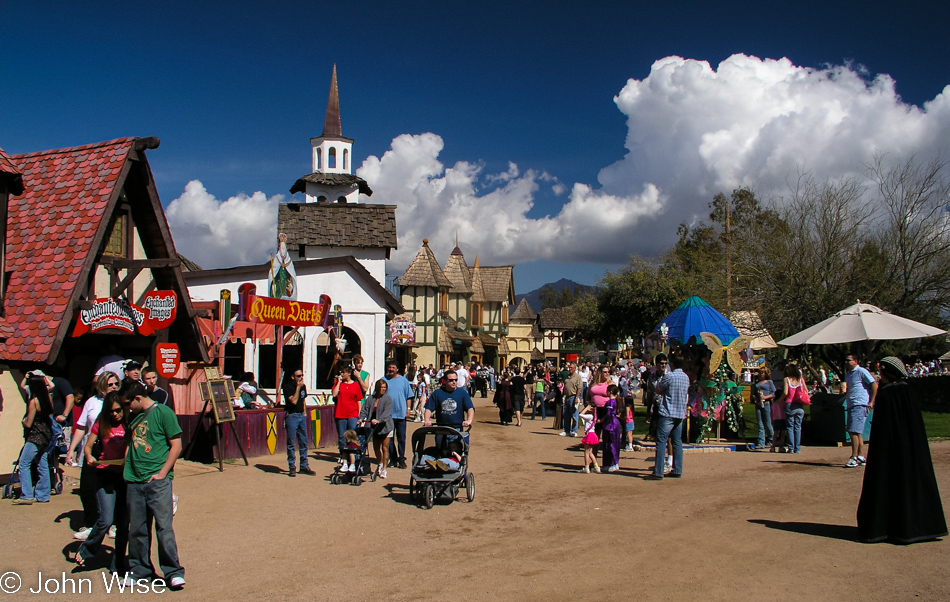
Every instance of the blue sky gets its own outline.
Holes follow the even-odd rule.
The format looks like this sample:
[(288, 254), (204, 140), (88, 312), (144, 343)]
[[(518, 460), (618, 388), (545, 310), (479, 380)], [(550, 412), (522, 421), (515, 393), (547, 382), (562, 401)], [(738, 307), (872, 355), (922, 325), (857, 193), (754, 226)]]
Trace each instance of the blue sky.
[[(164, 205), (179, 202), (178, 221), (206, 210), (209, 223), (199, 232), (169, 217), (178, 247), (207, 267), (220, 267), (235, 240), (256, 236), (246, 230), (214, 231), (226, 206), (268, 212), (287, 192), (297, 178), (309, 172), (309, 138), (320, 134), (332, 64), (338, 65), (344, 135), (354, 138), (355, 165), (370, 156), (381, 159), (362, 173), (377, 192), (369, 202), (399, 204), (400, 251), (392, 265), (404, 264), (427, 236), (443, 262), (458, 230), (468, 261), (515, 263), (518, 292), (564, 277), (592, 285), (605, 269), (616, 269), (630, 253), (655, 254), (672, 242), (676, 223), (701, 218), (712, 194), (739, 182), (770, 190), (782, 170), (760, 168), (753, 159), (723, 168), (736, 149), (755, 145), (789, 172), (802, 165), (822, 176), (828, 153), (864, 161), (858, 136), (846, 143), (787, 143), (814, 124), (807, 116), (843, 103), (853, 123), (892, 122), (891, 132), (915, 129), (900, 115), (937, 98), (948, 83), (947, 4), (925, 3), (808, 2), (790, 3), (737, 2), (711, 3), (557, 2), (282, 2), (96, 2), (40, 2), (0, 3), (3, 32), (0, 144), (9, 154), (76, 145), (130, 135), (161, 137), (162, 145), (148, 156)], [(823, 93), (789, 92), (791, 111), (804, 117), (788, 130), (771, 114), (751, 126), (756, 132), (782, 130), (771, 138), (748, 134), (735, 116), (714, 135), (699, 129), (719, 116), (696, 114), (764, 88), (773, 91), (761, 103), (781, 103), (779, 96), (803, 78), (801, 69), (823, 72)], [(869, 134), (869, 145), (882, 152), (943, 152), (942, 144), (919, 132), (889, 147), (893, 136), (883, 129)], [(719, 65), (737, 53), (756, 59), (737, 68), (752, 77), (728, 75)], [(921, 130), (943, 132), (950, 118), (927, 109)], [(691, 61), (657, 70), (655, 63), (674, 56)], [(715, 79), (720, 104), (702, 100)], [(482, 222), (482, 214), (502, 216), (515, 225)], [(887, 103), (867, 109), (875, 92), (889, 95)], [(457, 223), (436, 217), (447, 207), (456, 208)], [(877, 75), (888, 74), (892, 87), (873, 88)], [(402, 152), (393, 146), (399, 136), (407, 136)], [(406, 197), (422, 183), (430, 191)], [(273, 247), (273, 232), (258, 225)], [(627, 86), (631, 79), (644, 84), (639, 91)], [(712, 74), (694, 68), (705, 60)], [(626, 104), (613, 101), (625, 89)], [(762, 63), (786, 57), (787, 64)]]

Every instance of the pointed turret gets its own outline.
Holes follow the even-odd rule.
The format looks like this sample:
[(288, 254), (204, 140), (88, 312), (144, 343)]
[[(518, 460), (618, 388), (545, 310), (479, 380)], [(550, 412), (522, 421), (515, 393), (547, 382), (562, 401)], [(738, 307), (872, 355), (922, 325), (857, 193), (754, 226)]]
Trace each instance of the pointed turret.
[(333, 68), (323, 131), (320, 137), (342, 137), (342, 129), (338, 87), (336, 64), (334, 64)]
[(310, 139), (312, 150), (312, 173), (297, 180), (290, 190), (292, 194), (304, 191), (307, 203), (357, 203), (360, 194), (371, 196), (373, 192), (366, 181), (352, 174), (352, 154), (353, 140), (342, 135), (341, 119), (337, 71), (335, 63), (332, 72), (322, 135)]

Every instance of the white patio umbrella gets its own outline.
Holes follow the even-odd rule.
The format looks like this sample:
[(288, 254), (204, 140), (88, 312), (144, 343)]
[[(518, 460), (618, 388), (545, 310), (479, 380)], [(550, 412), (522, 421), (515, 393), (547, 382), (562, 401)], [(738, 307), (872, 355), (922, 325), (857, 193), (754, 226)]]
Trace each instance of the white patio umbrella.
[(872, 305), (862, 303), (858, 299), (858, 303), (839, 312), (818, 324), (780, 341), (778, 345), (789, 346), (796, 346), (804, 344), (833, 344), (869, 340), (888, 340), (921, 338), (945, 334), (946, 331), (892, 314)]

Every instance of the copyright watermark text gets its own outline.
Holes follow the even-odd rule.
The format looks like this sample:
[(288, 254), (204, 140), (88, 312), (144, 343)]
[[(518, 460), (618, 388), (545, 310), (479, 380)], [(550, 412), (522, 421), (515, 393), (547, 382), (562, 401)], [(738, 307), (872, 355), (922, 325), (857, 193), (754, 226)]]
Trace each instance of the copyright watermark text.
[(91, 594), (96, 590), (101, 593), (152, 593), (161, 594), (169, 589), (163, 579), (134, 578), (127, 574), (110, 574), (106, 572), (100, 573), (101, 585), (96, 577), (84, 577), (70, 576), (64, 571), (57, 575), (38, 572), (35, 580), (27, 576), (29, 582), (25, 584), (23, 578), (18, 572), (8, 571), (0, 575), (0, 593), (12, 594), (20, 592), (34, 594)]

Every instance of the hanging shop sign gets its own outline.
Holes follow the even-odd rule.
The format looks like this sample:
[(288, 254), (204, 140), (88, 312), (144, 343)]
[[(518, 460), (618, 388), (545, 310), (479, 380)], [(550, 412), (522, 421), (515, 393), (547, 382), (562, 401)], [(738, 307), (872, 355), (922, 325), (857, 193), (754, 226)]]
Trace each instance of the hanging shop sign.
[(172, 291), (154, 291), (145, 295), (142, 307), (133, 304), (124, 299), (93, 299), (91, 308), (79, 310), (75, 327), (72, 334), (73, 337), (108, 329), (118, 330), (130, 334), (139, 334), (145, 336), (153, 335), (155, 331), (167, 328), (173, 323), (177, 313), (177, 295)]
[(252, 322), (298, 327), (313, 326), (320, 326), (326, 328), (331, 322), (331, 301), (328, 295), (321, 295), (318, 303), (311, 303), (299, 301), (290, 301), (265, 297), (251, 297), (248, 304), (247, 319)]
[(164, 290), (166, 291), (154, 291), (147, 293), (144, 297), (143, 309), (147, 311), (146, 320), (150, 324), (154, 330), (162, 330), (167, 328), (176, 320), (178, 303), (175, 291)]
[(414, 320), (408, 317), (402, 316), (397, 316), (390, 324), (390, 343), (398, 345), (411, 345), (415, 343), (416, 326)]
[(156, 345), (156, 362), (159, 375), (165, 378), (169, 378), (175, 375), (179, 368), (181, 355), (177, 344), (171, 343), (160, 343)]

